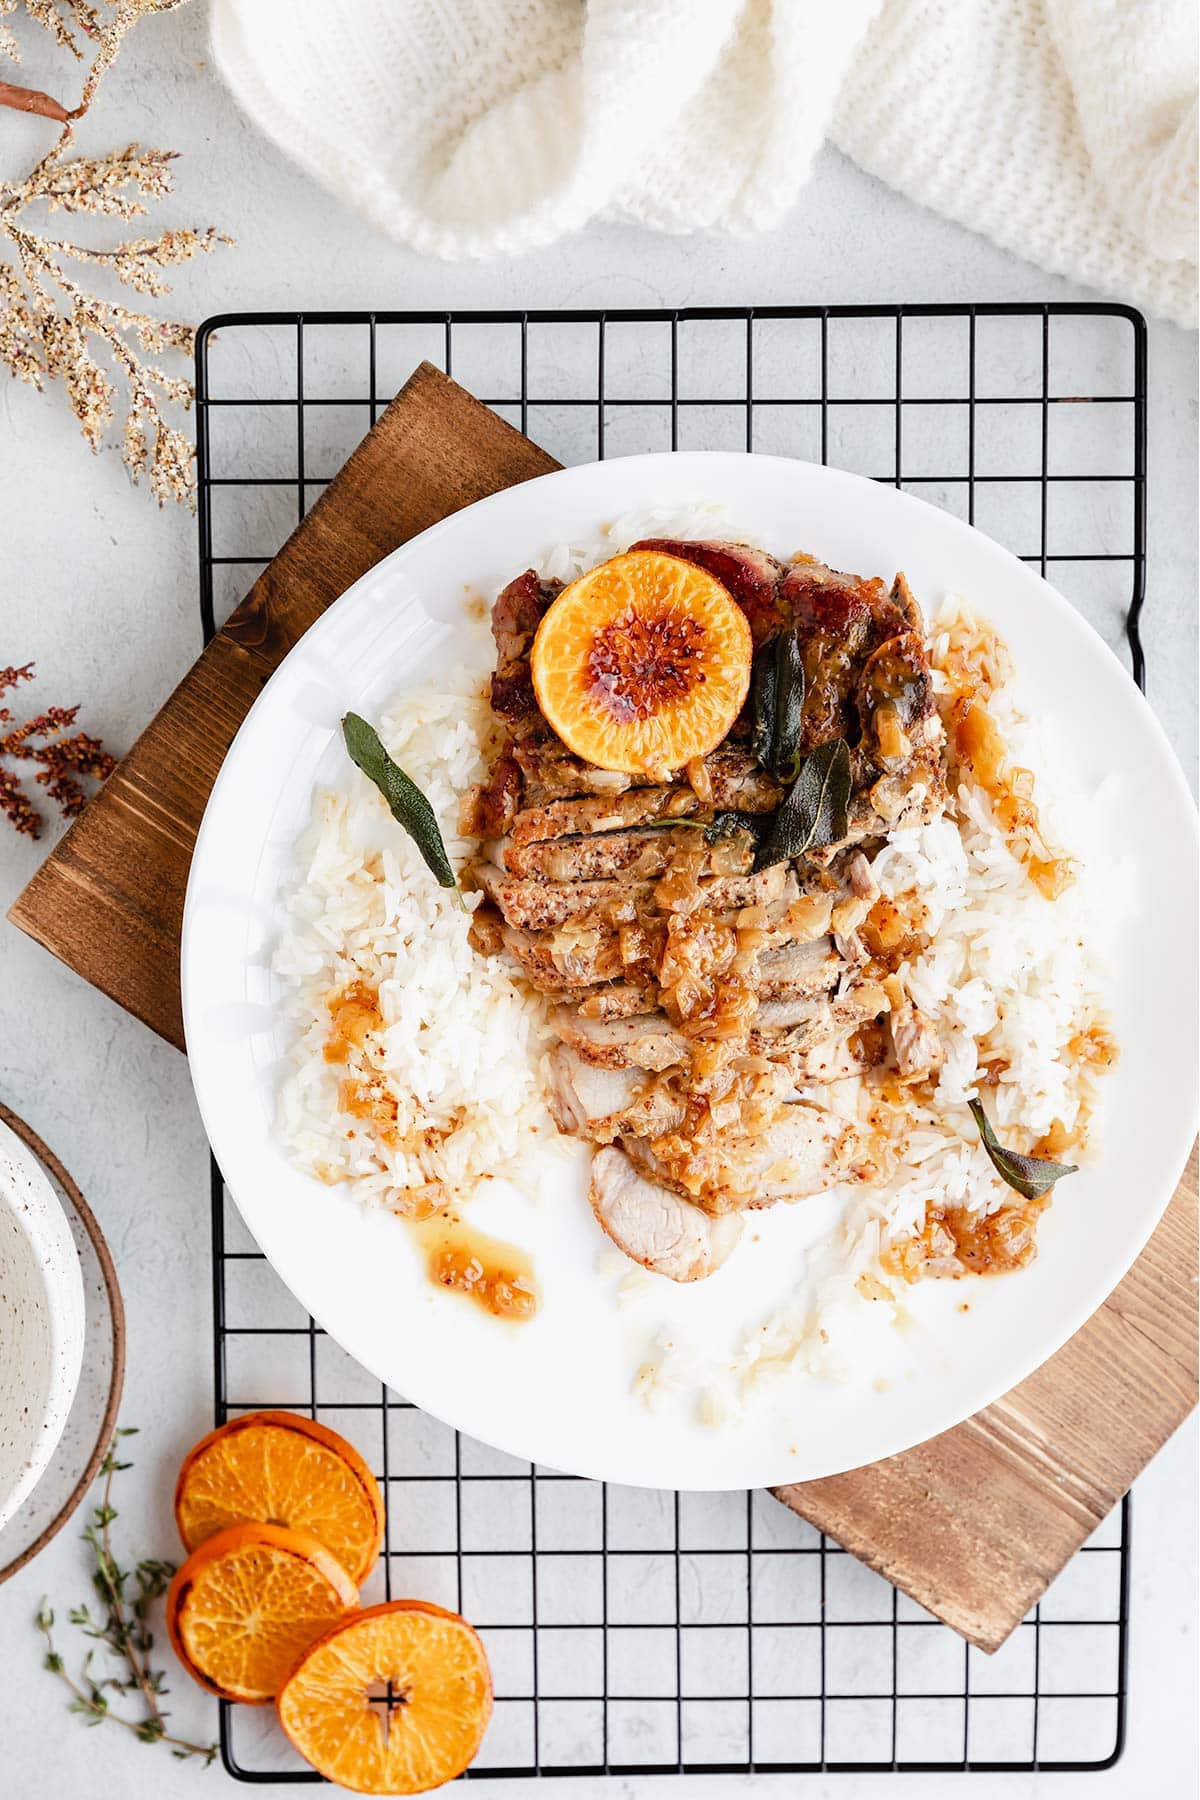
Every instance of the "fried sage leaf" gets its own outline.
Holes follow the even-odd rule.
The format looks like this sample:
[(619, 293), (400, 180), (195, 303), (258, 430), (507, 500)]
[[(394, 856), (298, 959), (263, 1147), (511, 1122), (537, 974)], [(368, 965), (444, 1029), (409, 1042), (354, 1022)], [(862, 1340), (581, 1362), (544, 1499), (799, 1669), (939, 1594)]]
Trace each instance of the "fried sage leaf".
[(794, 629), (781, 632), (776, 642), (774, 713), (774, 731), (768, 768), (779, 779), (794, 780), (798, 772), (798, 757), (806, 683), (798, 635)]
[(1008, 1186), (1027, 1199), (1037, 1199), (1051, 1189), (1058, 1180), (1077, 1171), (1077, 1166), (1058, 1163), (1051, 1160), (1024, 1155), (1007, 1149), (1000, 1143), (979, 1099), (975, 1098), (967, 1102), (977, 1124), (984, 1147), (995, 1169)]
[(851, 767), (847, 742), (840, 738), (818, 746), (802, 763), (797, 778), (777, 810), (770, 817), (769, 826), (755, 860), (756, 871), (844, 839), (848, 824), (847, 814), (851, 792)]
[(768, 816), (737, 810), (717, 811), (710, 821), (703, 826), (705, 841), (711, 845), (732, 837), (741, 830), (749, 833), (757, 848), (769, 820)]
[(757, 762), (764, 768), (768, 768), (774, 739), (776, 692), (777, 688), (775, 643), (764, 645), (754, 656), (751, 677), (752, 735), (752, 751)]
[(706, 843), (712, 845), (732, 837), (741, 829), (749, 832), (757, 844), (769, 822), (769, 815), (757, 814), (739, 810), (728, 809), (714, 812), (710, 818), (671, 817), (643, 822), (635, 827), (638, 833), (669, 832), (680, 830), (693, 830), (703, 833)]
[(356, 713), (344, 715), (342, 727), (346, 747), (352, 760), (380, 791), (396, 821), (406, 830), (440, 885), (445, 888), (457, 888), (457, 882), (448, 858), (433, 809), (418, 787), (390, 757), (373, 727)]
[(806, 686), (798, 635), (794, 629), (782, 632), (755, 656), (752, 672), (751, 694), (753, 725), (752, 750), (758, 763), (779, 779), (790, 780), (795, 778)]

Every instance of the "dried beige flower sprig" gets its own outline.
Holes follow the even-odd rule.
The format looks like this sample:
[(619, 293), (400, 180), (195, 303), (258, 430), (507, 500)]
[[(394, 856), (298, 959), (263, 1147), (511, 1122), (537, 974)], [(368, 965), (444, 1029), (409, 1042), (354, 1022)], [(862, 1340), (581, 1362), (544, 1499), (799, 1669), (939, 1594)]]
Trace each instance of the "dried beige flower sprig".
[[(95, 7), (82, 0), (25, 0), (26, 13), (79, 58), (81, 36), (92, 48), (78, 104), (70, 108), (41, 91), (0, 82), (0, 104), (61, 122), (57, 142), (20, 183), (0, 183), (0, 357), (15, 377), (41, 389), (47, 380), (61, 380), (85, 438), (94, 452), (117, 417), (119, 384), (125, 387), (122, 456), (135, 482), (144, 473), (160, 507), (168, 499), (194, 504), (194, 448), (187, 434), (170, 423), (165, 407), (189, 408), (194, 394), (189, 380), (161, 369), (155, 359), (164, 352), (192, 354), (194, 327), (161, 319), (89, 293), (87, 271), (102, 271), (139, 294), (158, 298), (171, 291), (165, 270), (232, 240), (215, 229), (170, 228), (157, 236), (132, 238), (105, 249), (77, 245), (29, 220), (30, 212), (102, 215), (130, 222), (171, 192), (174, 153), (133, 144), (103, 156), (74, 155), (73, 122), (87, 111), (130, 30), (147, 14), (172, 10), (185, 0), (105, 0)], [(16, 0), (0, 0), (0, 55), (17, 56), (16, 41), (4, 20), (16, 11)]]

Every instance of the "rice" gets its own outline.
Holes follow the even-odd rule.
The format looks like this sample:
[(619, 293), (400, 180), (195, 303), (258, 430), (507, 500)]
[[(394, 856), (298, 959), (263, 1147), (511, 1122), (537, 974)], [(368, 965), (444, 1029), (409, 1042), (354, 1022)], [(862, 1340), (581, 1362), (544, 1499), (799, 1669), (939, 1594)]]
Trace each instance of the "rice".
[[(438, 887), (407, 834), (390, 826), (386, 805), (370, 780), (349, 765), (339, 788), (316, 794), (311, 825), (297, 846), (296, 877), (283, 898), (285, 922), (272, 963), (284, 989), (285, 1024), (292, 1038), (289, 1065), (279, 1091), (277, 1131), (295, 1164), (326, 1183), (353, 1182), (357, 1197), (409, 1212), (470, 1195), (486, 1175), (515, 1176), (541, 1142), (552, 1135), (537, 1068), (545, 1044), (544, 1003), (512, 982), (495, 959), (479, 957), (468, 941), (470, 913), (479, 899)], [(431, 801), (453, 866), (474, 848), (457, 835), (460, 796), (483, 776), (492, 723), (483, 688), (492, 653), (489, 634), (476, 624), (464, 628), (459, 671), (442, 685), (411, 690), (386, 710), (378, 727), (385, 746)], [(336, 1064), (327, 1060), (332, 1001), (357, 984), (377, 995), (383, 1027)], [(380, 1085), (395, 1104), (395, 1124), (381, 1131), (344, 1104), (358, 1089)]]

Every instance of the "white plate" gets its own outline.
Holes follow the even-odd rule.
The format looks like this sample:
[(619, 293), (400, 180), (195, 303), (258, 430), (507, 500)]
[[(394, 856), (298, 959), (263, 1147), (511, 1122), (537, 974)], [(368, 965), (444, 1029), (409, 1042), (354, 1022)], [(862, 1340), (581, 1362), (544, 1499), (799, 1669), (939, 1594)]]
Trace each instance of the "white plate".
[[(782, 459), (719, 452), (635, 457), (566, 470), (505, 491), (447, 519), (378, 564), (324, 615), (276, 672), (237, 736), (209, 801), (192, 864), (183, 931), (183, 1006), (192, 1077), (212, 1146), (246, 1222), (283, 1280), (334, 1339), (390, 1387), (478, 1439), (556, 1469), (647, 1486), (731, 1489), (821, 1477), (882, 1458), (951, 1427), (1016, 1384), (1075, 1332), (1129, 1268), (1169, 1200), (1193, 1138), (1195, 1093), (1195, 815), (1180, 773), (1152, 713), (1110, 651), (1057, 593), (1011, 555), (963, 523), (910, 496), (846, 473)], [(1135, 896), (1112, 1001), (1123, 1058), (1106, 1085), (1103, 1165), (1065, 1182), (1040, 1230), (1040, 1257), (1029, 1270), (1002, 1280), (922, 1284), (908, 1303), (918, 1325), (903, 1338), (916, 1373), (885, 1388), (791, 1380), (720, 1431), (698, 1423), (692, 1406), (650, 1413), (628, 1391), (650, 1317), (714, 1342), (784, 1298), (803, 1249), (829, 1221), (823, 1202), (771, 1209), (716, 1278), (684, 1288), (654, 1277), (652, 1302), (621, 1310), (595, 1266), (602, 1240), (584, 1201), (584, 1155), (541, 1171), (541, 1203), (495, 1184), (471, 1210), (480, 1227), (530, 1246), (546, 1298), (537, 1319), (519, 1328), (499, 1325), (428, 1283), (406, 1229), (293, 1171), (271, 1138), (281, 1037), (269, 960), (296, 839), (308, 820), (314, 785), (345, 778), (338, 719), (350, 707), (370, 717), (393, 692), (448, 665), (465, 585), (489, 594), (556, 542), (590, 539), (601, 524), (636, 507), (723, 502), (744, 533), (781, 554), (804, 548), (838, 567), (889, 576), (902, 567), (925, 606), (962, 591), (1005, 635), (1017, 656), (1023, 705), (1053, 715), (1079, 785), (1119, 776), (1110, 822), (1113, 855), (1132, 860)]]

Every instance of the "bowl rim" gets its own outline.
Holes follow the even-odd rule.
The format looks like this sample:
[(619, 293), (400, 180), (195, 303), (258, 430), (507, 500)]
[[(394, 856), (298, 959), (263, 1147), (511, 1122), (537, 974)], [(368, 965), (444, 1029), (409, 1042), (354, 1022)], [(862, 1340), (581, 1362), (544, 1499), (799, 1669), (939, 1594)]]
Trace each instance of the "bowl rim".
[(50, 1368), (39, 1420), (33, 1422), (33, 1433), (13, 1480), (0, 1489), (0, 1526), (7, 1524), (39, 1481), (54, 1454), (68, 1418), (81, 1374), (84, 1347), (86, 1306), (79, 1256), (64, 1207), (43, 1166), (17, 1133), (0, 1121), (0, 1154), (23, 1179), (23, 1192), (6, 1179), (0, 1179), (0, 1208), (12, 1219), (16, 1232), (31, 1247), (35, 1282), (43, 1295)]
[(31, 1151), (57, 1186), (61, 1188), (94, 1249), (105, 1290), (112, 1332), (112, 1361), (109, 1388), (94, 1445), (72, 1489), (55, 1514), (32, 1541), (7, 1564), (0, 1565), (0, 1585), (19, 1572), (39, 1554), (71, 1518), (92, 1485), (114, 1437), (125, 1372), (126, 1328), (123, 1299), (111, 1251), (97, 1220), (76, 1181), (48, 1145), (19, 1114), (0, 1102), (0, 1119)]

